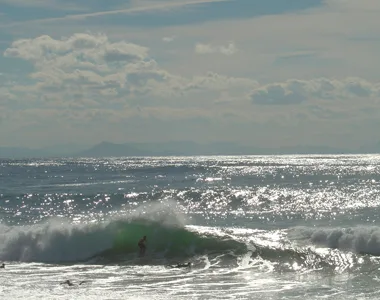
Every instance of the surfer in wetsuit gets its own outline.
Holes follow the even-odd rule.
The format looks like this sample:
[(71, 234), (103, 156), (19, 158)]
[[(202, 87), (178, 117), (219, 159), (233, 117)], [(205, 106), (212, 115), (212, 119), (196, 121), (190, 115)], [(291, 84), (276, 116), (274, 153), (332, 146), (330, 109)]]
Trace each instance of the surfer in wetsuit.
[[(65, 280), (65, 281), (59, 284), (63, 285), (61, 284), (67, 284), (68, 286), (72, 286), (76, 285), (69, 280)], [(81, 284), (86, 283), (86, 281), (82, 281), (77, 285), (83, 285)]]
[(173, 265), (170, 267), (175, 268), (182, 268), (191, 267), (191, 262), (187, 262), (189, 263), (183, 264), (178, 263), (178, 264), (173, 266)]
[(146, 244), (145, 246), (146, 240), (146, 236), (142, 236), (144, 237), (140, 239), (138, 243), (138, 247), (140, 248), (140, 256), (143, 256), (145, 254), (146, 248)]
[(67, 284), (69, 286), (73, 286), (74, 284), (69, 280), (67, 280), (59, 284)]

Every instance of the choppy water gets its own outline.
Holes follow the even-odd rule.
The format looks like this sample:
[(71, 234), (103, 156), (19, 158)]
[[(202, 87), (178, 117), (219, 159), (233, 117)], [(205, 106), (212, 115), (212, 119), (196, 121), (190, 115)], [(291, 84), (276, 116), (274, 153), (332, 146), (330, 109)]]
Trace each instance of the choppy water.
[[(1, 271), (0, 297), (4, 299), (247, 299), (380, 299), (380, 227), (379, 223), (380, 201), (380, 156), (266, 156), (76, 159), (32, 160), (0, 160), (0, 261), (7, 265)], [(148, 236), (146, 257), (138, 257), (137, 241), (143, 234)], [(192, 268), (170, 268), (172, 264), (192, 262)], [(66, 280), (72, 280), (73, 286), (59, 284)]]

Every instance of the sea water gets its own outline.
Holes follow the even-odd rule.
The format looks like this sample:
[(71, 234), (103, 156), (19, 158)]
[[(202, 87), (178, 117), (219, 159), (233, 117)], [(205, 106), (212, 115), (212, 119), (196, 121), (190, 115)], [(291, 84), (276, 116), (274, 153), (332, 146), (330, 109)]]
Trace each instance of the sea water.
[[(5, 268), (0, 270), (0, 299), (331, 299), (380, 299), (380, 267), (380, 156), (367, 155), (337, 156), (309, 156), (134, 157), (133, 158), (0, 160), (0, 263), (5, 262)], [(147, 250), (144, 257), (140, 257), (137, 244), (142, 235), (147, 235)], [(191, 262), (191, 267), (173, 268), (176, 264)], [(61, 284), (68, 279), (73, 285)]]

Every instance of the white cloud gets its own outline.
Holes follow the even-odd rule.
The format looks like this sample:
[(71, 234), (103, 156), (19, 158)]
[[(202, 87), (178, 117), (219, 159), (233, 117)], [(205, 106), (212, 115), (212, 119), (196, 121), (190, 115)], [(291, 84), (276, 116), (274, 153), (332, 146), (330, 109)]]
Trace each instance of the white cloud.
[(5, 57), (16, 57), (31, 61), (39, 65), (44, 65), (52, 63), (63, 66), (59, 63), (63, 61), (63, 64), (69, 67), (74, 67), (65, 59), (72, 58), (71, 63), (75, 65), (79, 59), (85, 62), (92, 63), (96, 63), (108, 61), (136, 61), (145, 59), (148, 54), (148, 49), (137, 45), (123, 42), (115, 43), (110, 43), (106, 35), (75, 34), (69, 38), (60, 40), (54, 39), (46, 35), (38, 37), (34, 39), (24, 39), (13, 42), (11, 47), (4, 52)]
[[(358, 77), (335, 79), (331, 77), (320, 77), (312, 79), (295, 79), (263, 81), (246, 74), (233, 76), (229, 72), (224, 73), (194, 69), (189, 76), (180, 75), (175, 69), (164, 68), (160, 61), (160, 56), (149, 47), (119, 39), (111, 38), (105, 34), (76, 33), (63, 38), (56, 38), (48, 35), (14, 41), (10, 47), (4, 51), (4, 56), (21, 59), (33, 65), (33, 70), (24, 77), (20, 76), (18, 82), (5, 85), (7, 73), (2, 76), (4, 80), (0, 89), (0, 114), (3, 121), (0, 132), (8, 132), (4, 139), (13, 138), (11, 133), (15, 133), (21, 142), (26, 135), (37, 143), (59, 137), (69, 132), (71, 137), (80, 138), (85, 135), (88, 140), (106, 139), (110, 130), (119, 141), (125, 141), (126, 136), (138, 136), (144, 139), (165, 137), (168, 131), (174, 136), (187, 132), (189, 138), (208, 140), (211, 136), (216, 139), (240, 138), (266, 142), (268, 134), (290, 134), (294, 128), (329, 133), (327, 128), (333, 124), (337, 136), (351, 123), (378, 119), (379, 84)], [(199, 59), (207, 59), (219, 55), (203, 56), (193, 54), (192, 41), (188, 49), (194, 57), (187, 60), (194, 64)], [(283, 105), (280, 110), (275, 104), (301, 104), (297, 105)], [(45, 135), (41, 133), (40, 128), (46, 128)], [(233, 61), (233, 59), (219, 59), (219, 61)], [(157, 35), (159, 44), (161, 37), (166, 35)], [(223, 45), (219, 40), (216, 44)]]
[[(134, 39), (158, 50), (157, 40), (161, 42), (162, 37), (178, 36), (182, 38), (175, 43), (175, 55), (168, 56), (165, 62), (173, 71), (189, 74), (204, 73), (210, 70), (222, 74), (232, 74), (236, 76), (250, 76), (270, 81), (281, 81), (291, 78), (333, 77), (342, 78), (346, 76), (356, 76), (372, 79), (376, 79), (380, 63), (377, 57), (378, 53), (380, 20), (375, 13), (368, 13), (368, 6), (375, 11), (380, 7), (380, 2), (366, 0), (355, 3), (355, 1), (333, 1), (335, 6), (331, 6), (332, 0), (326, 0), (323, 7), (293, 14), (271, 15), (254, 18), (218, 20), (193, 24), (184, 24), (176, 26), (168, 26), (152, 28), (138, 28), (132, 31), (126, 32), (124, 26), (117, 26), (109, 25), (101, 28), (107, 31), (110, 36)], [(234, 41), (235, 48), (239, 50), (236, 60), (221, 58), (221, 55), (194, 55), (200, 53), (220, 53), (220, 47), (228, 48), (226, 41)], [(276, 63), (277, 59), (286, 58), (293, 58), (283, 61), (280, 68)], [(366, 37), (373, 37), (373, 41), (354, 40)], [(85, 25), (96, 30), (101, 29), (92, 23)], [(354, 27), (346, 27), (352, 20), (357, 20)], [(76, 30), (74, 24), (72, 30)], [(64, 30), (59, 28), (55, 30)]]
[(193, 77), (191, 81), (186, 85), (185, 89), (187, 90), (198, 89), (202, 89), (223, 90), (223, 91), (228, 90), (230, 91), (238, 89), (237, 90), (251, 89), (259, 86), (259, 83), (255, 80), (248, 78), (237, 78), (225, 76), (213, 72), (209, 72), (204, 76), (197, 76)]
[(35, 82), (27, 85), (16, 84), (11, 88), (7, 87), (6, 100), (18, 93), (27, 94), (29, 102), (38, 102), (53, 107), (78, 106), (87, 108), (92, 107), (97, 109), (110, 103), (128, 104), (141, 106), (168, 105), (179, 107), (201, 107), (208, 103), (229, 103), (229, 98), (241, 104), (250, 102), (261, 105), (298, 104), (317, 99), (373, 98), (380, 95), (380, 85), (360, 78), (335, 79), (321, 78), (308, 80), (290, 79), (279, 83), (261, 84), (254, 79), (243, 77), (232, 77), (212, 72), (185, 77), (171, 73), (164, 69), (152, 58), (147, 47), (124, 41), (112, 41), (104, 34), (91, 34), (77, 33), (65, 38), (55, 39), (46, 35), (31, 39), (16, 40), (3, 54), (7, 57), (19, 58), (31, 62), (34, 66), (34, 71), (27, 76)]
[(351, 98), (361, 98), (380, 97), (380, 83), (372, 83), (360, 78), (347, 78), (341, 81), (325, 78), (318, 78), (320, 79), (306, 80), (299, 80), (293, 79), (278, 83), (274, 83), (259, 87), (252, 92), (251, 97), (253, 103), (263, 105), (275, 105), (298, 104), (313, 99), (331, 99), (335, 100)]
[[(303, 12), (263, 16), (256, 18), (233, 19), (212, 21), (193, 24), (183, 24), (179, 26), (136, 27), (128, 32), (123, 24), (116, 25), (111, 21), (108, 23), (106, 18), (102, 18), (102, 22), (94, 22), (94, 20), (66, 19), (62, 22), (52, 23), (47, 26), (43, 24), (24, 24), (19, 30), (13, 29), (14, 33), (24, 36), (30, 32), (33, 36), (42, 32), (55, 36), (71, 34), (81, 28), (97, 31), (107, 32), (108, 36), (117, 39), (126, 39), (135, 41), (155, 50), (156, 56), (169, 49), (161, 47), (162, 37), (181, 36), (175, 44), (175, 49), (170, 49), (175, 55), (165, 57), (165, 66), (179, 74), (194, 75), (210, 71), (237, 76), (249, 76), (267, 80), (267, 82), (281, 81), (291, 78), (336, 77), (355, 76), (372, 79), (376, 79), (380, 63), (377, 57), (379, 40), (367, 43), (354, 38), (379, 37), (380, 20), (375, 13), (369, 13), (370, 10), (377, 11), (380, 7), (380, 2), (364, 0), (357, 3), (353, 0), (342, 1), (328, 0), (323, 2), (323, 6)], [(234, 41), (235, 48), (239, 49), (238, 55), (232, 56), (240, 59), (221, 59), (221, 55), (195, 55), (196, 43), (200, 42), (198, 49), (204, 52), (218, 51), (219, 47), (228, 48), (228, 40)], [(354, 27), (346, 27), (352, 20), (357, 20)], [(291, 53), (312, 54), (304, 56), (290, 55)], [(281, 66), (275, 64), (281, 59)], [(293, 57), (285, 61), (284, 57)], [(145, 4), (144, 9), (151, 6)], [(112, 14), (108, 18), (112, 20)]]
[(96, 91), (107, 90), (111, 88), (116, 88), (125, 94), (130, 94), (134, 92), (143, 93), (151, 81), (160, 82), (173, 79), (170, 75), (159, 69), (155, 61), (148, 58), (148, 48), (125, 42), (112, 42), (104, 35), (75, 34), (70, 37), (59, 40), (54, 39), (49, 36), (43, 36), (33, 39), (25, 39), (16, 41), (3, 53), (7, 57), (17, 57), (32, 62), (37, 70), (29, 75), (40, 82), (36, 86), (41, 92), (41, 89), (63, 92), (70, 94), (76, 91), (82, 93), (91, 94)]
[(11, 46), (5, 50), (4, 56), (22, 59), (31, 62), (35, 69), (27, 76), (35, 81), (31, 85), (16, 85), (12, 88), (13, 92), (22, 93), (27, 93), (29, 101), (48, 102), (50, 106), (56, 101), (57, 106), (71, 105), (91, 107), (96, 107), (102, 103), (130, 101), (136, 104), (140, 101), (144, 101), (141, 105), (164, 100), (178, 106), (183, 105), (184, 92), (189, 95), (193, 92), (206, 92), (219, 93), (227, 91), (236, 97), (244, 98), (250, 90), (257, 86), (257, 82), (246, 78), (237, 78), (219, 75), (211, 72), (205, 75), (199, 75), (187, 78), (173, 74), (160, 67), (158, 63), (149, 56), (149, 48), (124, 41), (112, 41), (104, 34), (91, 34), (77, 33), (65, 38), (57, 39), (45, 35), (32, 39), (23, 39), (13, 42)]
[(169, 43), (175, 40), (176, 37), (175, 36), (171, 36), (169, 37), (165, 37), (162, 39), (164, 42), (168, 42)]
[(220, 53), (226, 55), (231, 55), (235, 54), (238, 50), (234, 43), (230, 42), (227, 46), (217, 46), (210, 44), (204, 44), (200, 43), (196, 44), (195, 48), (195, 52), (198, 54), (207, 54)]

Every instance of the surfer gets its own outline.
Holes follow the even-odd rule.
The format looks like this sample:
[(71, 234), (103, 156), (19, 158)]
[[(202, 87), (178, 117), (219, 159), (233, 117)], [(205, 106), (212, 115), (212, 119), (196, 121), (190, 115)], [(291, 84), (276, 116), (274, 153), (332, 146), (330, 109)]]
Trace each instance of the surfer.
[(5, 264), (3, 262), (0, 266), (0, 268), (5, 268)]
[(73, 286), (74, 284), (69, 280), (67, 280), (61, 283), (62, 284), (67, 284), (69, 286)]
[(143, 256), (145, 254), (146, 248), (146, 244), (145, 246), (146, 240), (146, 236), (142, 236), (144, 237), (140, 239), (138, 243), (138, 246), (140, 250), (140, 256)]
[(182, 268), (191, 267), (191, 262), (187, 262), (189, 263), (183, 264), (178, 263), (178, 264), (173, 266), (173, 265), (170, 267), (175, 268)]
[[(67, 284), (68, 286), (72, 286), (76, 285), (69, 280), (67, 280), (59, 284)], [(81, 284), (86, 283), (86, 281), (82, 281), (77, 285), (83, 285)]]

